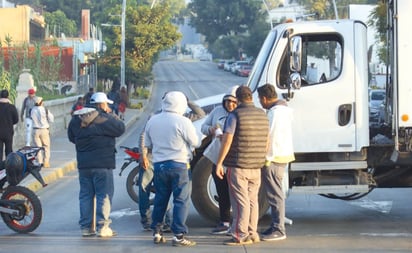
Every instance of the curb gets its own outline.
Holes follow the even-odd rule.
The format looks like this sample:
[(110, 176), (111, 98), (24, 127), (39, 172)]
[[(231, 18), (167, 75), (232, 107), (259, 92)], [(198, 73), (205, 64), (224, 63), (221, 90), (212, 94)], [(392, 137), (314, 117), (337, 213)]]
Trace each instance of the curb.
[[(73, 161), (68, 162), (60, 168), (53, 168), (53, 171), (42, 176), (46, 184), (49, 184), (63, 177), (64, 175), (77, 169), (77, 164), (76, 159), (73, 159)], [(35, 180), (24, 186), (27, 188), (33, 191), (34, 192), (36, 192), (41, 189), (44, 188), (37, 180)]]

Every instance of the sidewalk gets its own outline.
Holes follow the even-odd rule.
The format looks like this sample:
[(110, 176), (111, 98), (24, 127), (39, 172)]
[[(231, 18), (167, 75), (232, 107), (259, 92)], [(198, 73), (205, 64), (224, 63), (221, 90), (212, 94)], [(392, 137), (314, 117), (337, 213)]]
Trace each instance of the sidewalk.
[[(49, 184), (61, 178), (66, 174), (77, 169), (76, 154), (75, 149), (75, 145), (68, 140), (67, 133), (67, 129), (64, 129), (53, 135), (51, 139), (51, 151), (50, 168), (42, 168), (40, 172), (46, 184)], [(127, 108), (125, 114), (125, 121), (126, 129), (134, 123), (140, 116), (143, 109), (131, 109)], [(33, 190), (31, 191), (36, 191), (42, 188), (41, 184), (31, 175), (29, 175), (19, 184)]]

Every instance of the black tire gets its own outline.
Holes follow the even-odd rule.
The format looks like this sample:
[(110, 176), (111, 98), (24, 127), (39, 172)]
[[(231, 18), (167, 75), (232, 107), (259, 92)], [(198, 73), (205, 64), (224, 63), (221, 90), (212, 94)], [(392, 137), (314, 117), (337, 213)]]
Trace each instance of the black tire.
[(134, 202), (138, 203), (139, 201), (139, 191), (138, 182), (139, 172), (139, 168), (140, 167), (136, 166), (130, 172), (127, 177), (126, 184), (127, 193)]
[(17, 208), (19, 209), (19, 213), (16, 215), (12, 215), (4, 213), (1, 213), (2, 218), (6, 225), (11, 229), (16, 232), (21, 233), (28, 233), (33, 231), (40, 225), (42, 218), (42, 208), (40, 200), (35, 193), (27, 188), (20, 186), (9, 186), (6, 190), (1, 197), (2, 200), (20, 200), (24, 201), (20, 204), (17, 204)]
[[(192, 197), (191, 195), (192, 202), (195, 208), (200, 215), (206, 219), (214, 223), (219, 222), (219, 212), (218, 203), (215, 197), (217, 194), (214, 182), (211, 174), (212, 170), (212, 165), (211, 161), (204, 157), (201, 157), (195, 166), (192, 173)], [(267, 213), (269, 206), (262, 186), (259, 193), (259, 218), (260, 218)]]

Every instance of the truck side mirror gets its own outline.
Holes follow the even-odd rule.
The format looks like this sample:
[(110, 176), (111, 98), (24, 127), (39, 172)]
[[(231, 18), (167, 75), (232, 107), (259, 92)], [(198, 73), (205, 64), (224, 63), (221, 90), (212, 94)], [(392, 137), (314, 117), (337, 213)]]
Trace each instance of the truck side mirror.
[(290, 78), (290, 87), (296, 90), (300, 89), (301, 87), (301, 77), (299, 73), (295, 72), (293, 73), (291, 73)]
[(301, 70), (302, 49), (302, 39), (300, 36), (296, 36), (290, 39), (290, 70), (293, 72), (300, 72)]

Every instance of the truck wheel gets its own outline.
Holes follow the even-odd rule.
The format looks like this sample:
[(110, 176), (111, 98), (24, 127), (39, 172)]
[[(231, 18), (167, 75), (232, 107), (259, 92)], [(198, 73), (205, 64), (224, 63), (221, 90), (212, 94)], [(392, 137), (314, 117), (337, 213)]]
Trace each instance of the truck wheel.
[[(217, 197), (217, 193), (213, 179), (211, 175), (212, 169), (212, 163), (208, 158), (202, 157), (198, 161), (193, 169), (192, 176), (192, 202), (195, 208), (200, 215), (204, 218), (210, 221), (215, 223), (219, 222), (219, 213)], [(267, 213), (269, 206), (262, 186), (259, 195), (259, 216), (260, 218)]]

